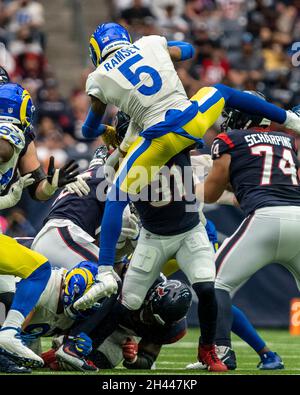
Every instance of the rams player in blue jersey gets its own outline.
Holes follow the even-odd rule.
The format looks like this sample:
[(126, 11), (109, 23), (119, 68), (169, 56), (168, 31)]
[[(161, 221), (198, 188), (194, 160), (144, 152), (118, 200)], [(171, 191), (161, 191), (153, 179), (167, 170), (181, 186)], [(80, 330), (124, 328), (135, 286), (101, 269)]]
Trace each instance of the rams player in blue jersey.
[[(194, 53), (192, 45), (182, 42), (168, 42), (164, 37), (156, 36), (143, 37), (133, 44), (129, 34), (123, 26), (113, 23), (107, 23), (98, 26), (90, 41), (91, 56), (96, 69), (87, 79), (87, 92), (91, 99), (91, 108), (83, 126), (83, 135), (87, 138), (97, 137), (105, 131), (101, 125), (101, 119), (107, 104), (113, 104), (117, 106), (131, 117), (130, 128), (120, 148), (126, 155), (109, 195), (104, 214), (100, 244), (99, 271), (102, 281), (95, 286), (77, 303), (77, 307), (87, 307), (100, 295), (116, 293), (117, 285), (113, 273), (115, 247), (120, 233), (122, 213), (132, 196), (134, 196), (157, 175), (157, 171), (153, 171), (153, 166), (159, 169), (171, 158), (200, 139), (220, 115), (225, 104), (232, 107), (265, 117), (300, 132), (300, 119), (297, 113), (281, 109), (256, 97), (220, 84), (213, 87), (203, 88), (189, 100), (174, 68), (173, 61), (183, 61), (192, 57)], [(143, 169), (138, 185), (135, 181), (137, 166)]]

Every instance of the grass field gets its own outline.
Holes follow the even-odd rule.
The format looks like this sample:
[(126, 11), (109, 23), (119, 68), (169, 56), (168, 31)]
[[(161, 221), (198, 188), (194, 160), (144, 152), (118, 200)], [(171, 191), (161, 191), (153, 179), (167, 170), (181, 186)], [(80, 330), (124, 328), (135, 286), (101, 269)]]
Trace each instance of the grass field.
[[(260, 330), (259, 333), (265, 340), (270, 348), (281, 356), (285, 364), (285, 370), (269, 371), (259, 371), (256, 367), (259, 360), (258, 355), (237, 337), (233, 337), (233, 345), (237, 355), (238, 365), (238, 369), (225, 374), (242, 375), (260, 375), (264, 374), (273, 375), (285, 375), (287, 374), (300, 375), (300, 337), (289, 335), (288, 331), (282, 330)], [(187, 374), (202, 374), (200, 375), (213, 374), (206, 371), (188, 371), (184, 369), (188, 363), (196, 361), (197, 343), (198, 331), (194, 329), (190, 329), (185, 337), (180, 341), (175, 344), (166, 346), (163, 348), (156, 365), (156, 370), (146, 371), (129, 371), (121, 366), (113, 370), (109, 370), (101, 371), (101, 374), (121, 375), (126, 374), (145, 374), (149, 375), (162, 374), (176, 374), (180, 375)], [(44, 369), (40, 371), (35, 371), (34, 374), (66, 374), (67, 372), (50, 372)], [(50, 345), (50, 341), (44, 339), (42, 348), (47, 349)]]

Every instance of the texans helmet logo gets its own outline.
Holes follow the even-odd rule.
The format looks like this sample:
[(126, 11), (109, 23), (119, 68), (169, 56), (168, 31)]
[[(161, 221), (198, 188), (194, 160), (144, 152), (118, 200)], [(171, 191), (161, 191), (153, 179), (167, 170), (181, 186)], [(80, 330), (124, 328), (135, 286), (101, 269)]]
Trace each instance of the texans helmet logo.
[(156, 291), (159, 297), (161, 298), (168, 293), (165, 289), (165, 288), (160, 286), (158, 287), (157, 287)]

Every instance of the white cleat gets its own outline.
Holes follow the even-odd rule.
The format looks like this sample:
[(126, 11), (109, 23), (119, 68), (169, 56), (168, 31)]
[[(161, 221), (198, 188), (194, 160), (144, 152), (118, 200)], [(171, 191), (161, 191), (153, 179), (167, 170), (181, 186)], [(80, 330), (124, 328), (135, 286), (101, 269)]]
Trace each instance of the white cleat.
[(207, 369), (207, 365), (203, 364), (202, 363), (198, 361), (198, 362), (188, 364), (187, 366), (186, 364), (186, 369), (191, 370), (205, 370)]
[(44, 363), (42, 359), (25, 345), (22, 339), (21, 334), (21, 329), (13, 327), (7, 327), (0, 329), (0, 354), (6, 355), (18, 364), (28, 367), (32, 367), (36, 368), (43, 367)]

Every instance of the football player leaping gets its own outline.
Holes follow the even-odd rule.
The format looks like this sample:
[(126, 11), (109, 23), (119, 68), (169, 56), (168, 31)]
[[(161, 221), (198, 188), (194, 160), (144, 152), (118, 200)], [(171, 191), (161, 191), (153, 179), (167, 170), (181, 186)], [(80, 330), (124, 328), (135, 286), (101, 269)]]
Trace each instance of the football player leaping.
[[(50, 265), (47, 258), (20, 245), (15, 240), (0, 234), (0, 274), (17, 276), (23, 279), (19, 284), (12, 306), (0, 331), (0, 354), (13, 358), (16, 362), (30, 366), (41, 366), (44, 362), (23, 344), (19, 334), (21, 325), (29, 312), (34, 306), (44, 289), (50, 275)], [(0, 87), (0, 185), (0, 209), (12, 207), (20, 200), (23, 188), (35, 184), (35, 176), (33, 172), (21, 177), (9, 188), (10, 183), (17, 168), (21, 153), (26, 145), (26, 141), (30, 132), (34, 108), (29, 93), (19, 85), (9, 83), (2, 75)], [(37, 197), (43, 199), (49, 198), (59, 187), (75, 180), (77, 165), (71, 163), (60, 169), (55, 169), (53, 159), (51, 159), (47, 175), (39, 179)]]
[[(141, 38), (133, 44), (128, 32), (122, 25), (107, 23), (99, 26), (91, 37), (90, 46), (92, 60), (97, 69), (89, 75), (87, 82), (87, 92), (91, 98), (92, 105), (83, 127), (83, 135), (89, 139), (100, 135), (105, 131), (101, 126), (101, 119), (107, 104), (113, 104), (117, 106), (131, 117), (131, 124), (127, 135), (119, 149), (128, 152), (120, 168), (108, 197), (102, 224), (102, 235), (100, 243), (99, 273), (103, 273), (102, 282), (94, 287), (78, 302), (78, 306), (87, 306), (102, 293), (111, 294), (116, 292), (117, 286), (112, 270), (115, 248), (121, 228), (123, 210), (130, 200), (130, 196), (134, 196), (155, 177), (159, 169), (174, 156), (199, 140), (220, 115), (225, 104), (235, 108), (263, 116), (286, 126), (300, 133), (300, 118), (293, 111), (286, 111), (255, 97), (220, 84), (213, 87), (202, 88), (189, 100), (174, 68), (173, 61), (182, 61), (192, 57), (195, 51), (190, 44), (182, 42), (169, 42), (163, 37), (155, 35)], [(136, 181), (136, 171), (138, 165), (144, 169), (138, 187)], [(142, 130), (133, 144), (133, 133)]]
[(230, 295), (252, 276), (256, 271), (273, 262), (279, 263), (286, 267), (294, 276), (299, 288), (300, 274), (300, 250), (299, 243), (300, 221), (300, 190), (298, 172), (297, 150), (295, 144), (295, 139), (290, 135), (270, 129), (270, 122), (262, 117), (253, 117), (230, 108), (227, 112), (227, 119), (226, 126), (232, 130), (219, 134), (213, 144), (212, 149), (213, 167), (204, 184), (204, 198), (207, 203), (215, 202), (230, 181), (241, 208), (247, 216), (235, 233), (223, 243), (216, 256), (216, 262), (218, 269), (216, 280), (216, 291), (218, 302), (218, 322), (217, 339), (221, 345), (231, 347), (230, 334), (232, 317), (231, 310), (231, 299)]

